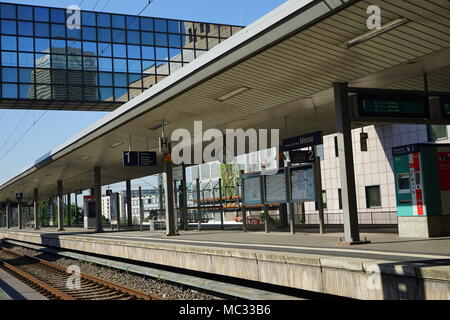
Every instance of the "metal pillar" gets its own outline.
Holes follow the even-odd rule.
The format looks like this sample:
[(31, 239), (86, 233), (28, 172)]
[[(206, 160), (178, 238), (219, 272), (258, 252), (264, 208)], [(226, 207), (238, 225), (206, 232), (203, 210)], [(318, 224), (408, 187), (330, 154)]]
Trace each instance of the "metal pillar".
[(11, 202), (8, 200), (7, 199), (6, 206), (6, 228), (9, 229), (11, 228), (12, 215), (11, 208)]
[(18, 229), (21, 230), (23, 229), (23, 206), (21, 200), (19, 200), (18, 203)]
[(348, 92), (348, 83), (333, 83), (336, 115), (336, 122), (338, 145), (339, 155), (341, 187), (342, 191), (342, 199), (344, 218), (344, 223), (345, 243), (351, 244), (360, 242), (360, 238), (358, 222), (358, 215), (354, 169), (354, 164), (352, 147), (351, 124), (351, 119)]
[(63, 218), (64, 208), (63, 189), (63, 185), (62, 181), (57, 181), (57, 187), (58, 207), (58, 231), (65, 231), (64, 228), (64, 216)]
[(79, 215), (78, 200), (78, 196), (76, 192), (75, 195), (75, 208), (76, 224), (80, 223), (79, 222)]
[(103, 232), (102, 221), (102, 216), (101, 185), (101, 167), (94, 167), (94, 181), (95, 199), (96, 221), (96, 232), (98, 233)]
[(224, 230), (224, 213), (223, 196), (222, 183), (222, 179), (219, 179), (219, 183), (218, 181), (219, 187), (219, 196), (220, 212), (221, 230)]
[(38, 189), (34, 189), (34, 201), (33, 205), (34, 221), (35, 221), (34, 228), (35, 230), (39, 230), (40, 228), (40, 221), (38, 209), (38, 202), (39, 196)]
[(164, 189), (163, 184), (164, 182), (162, 176), (161, 178), (162, 180), (160, 181), (159, 186), (159, 206), (160, 216), (163, 216), (164, 211), (165, 213), (164, 206)]
[(290, 172), (290, 168), (291, 164), (289, 162), (285, 168), (285, 179), (287, 194), (287, 205), (286, 203), (287, 209), (287, 213), (289, 217), (290, 225), (290, 232), (291, 234), (295, 234), (295, 215), (294, 205), (291, 200), (291, 185)]
[(181, 191), (182, 195), (181, 208), (181, 212), (182, 216), (183, 224), (181, 227), (186, 231), (188, 231), (187, 206), (187, 190), (186, 179), (187, 181), (186, 173), (186, 169), (184, 164), (182, 167), (182, 172)]
[(315, 156), (316, 154), (315, 160), (314, 171), (315, 169), (316, 192), (318, 205), (319, 217), (320, 233), (321, 235), (325, 234), (324, 208), (323, 202), (322, 191), (323, 190), (322, 186), (321, 165), (321, 161), (320, 157), (317, 156), (317, 146), (314, 147)]
[(165, 199), (166, 227), (166, 236), (173, 236), (177, 235), (175, 223), (174, 219), (175, 215), (174, 202), (173, 177), (172, 164), (165, 162), (164, 165), (165, 174), (164, 177)]
[(67, 226), (70, 227), (71, 227), (71, 196), (70, 192), (67, 196)]
[(201, 218), (200, 220), (201, 214), (201, 204), (200, 200), (201, 196), (201, 193), (200, 188), (201, 190), (200, 180), (198, 177), (196, 180), (196, 191), (197, 207), (198, 225), (198, 231), (201, 231), (202, 229)]
[(126, 180), (126, 200), (127, 214), (128, 226), (131, 227), (133, 223), (132, 216), (132, 205), (131, 186), (131, 182), (130, 180)]
[(142, 188), (140, 185), (139, 190), (139, 205), (140, 223), (140, 230), (142, 233), (143, 229), (144, 215), (143, 210), (142, 193)]
[(240, 178), (241, 184), (241, 190), (242, 204), (241, 208), (243, 227), (243, 232), (247, 232), (247, 211), (246, 207), (244, 203), (244, 185), (242, 177), (243, 173), (241, 170), (241, 180)]

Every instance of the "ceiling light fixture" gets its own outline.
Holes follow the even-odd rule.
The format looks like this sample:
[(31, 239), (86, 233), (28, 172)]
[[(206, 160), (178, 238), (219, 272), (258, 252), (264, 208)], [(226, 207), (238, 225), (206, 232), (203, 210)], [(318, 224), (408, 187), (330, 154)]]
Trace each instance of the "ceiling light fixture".
[(382, 28), (372, 30), (364, 34), (344, 43), (345, 48), (350, 48), (357, 45), (369, 40), (382, 34), (392, 30), (412, 21), (406, 18), (398, 18), (382, 26), (380, 27)]
[(110, 144), (110, 148), (115, 148), (124, 144), (123, 142), (117, 142), (111, 145)]
[(242, 94), (250, 90), (251, 90), (251, 88), (244, 86), (229, 93), (225, 95), (218, 98), (217, 99), (218, 101), (223, 102), (224, 102), (232, 98)]
[(83, 161), (85, 161), (89, 159), (89, 156), (84, 156), (80, 159)]
[(159, 130), (164, 127), (168, 126), (171, 123), (169, 122), (168, 122), (164, 120), (164, 121), (159, 122), (156, 124), (150, 127), (149, 129), (154, 131)]

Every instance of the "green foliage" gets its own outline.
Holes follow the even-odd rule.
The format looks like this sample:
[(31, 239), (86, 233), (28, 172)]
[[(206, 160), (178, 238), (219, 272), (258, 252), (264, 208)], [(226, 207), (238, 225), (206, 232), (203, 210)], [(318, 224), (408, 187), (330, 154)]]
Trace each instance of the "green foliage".
[(239, 166), (236, 166), (232, 164), (222, 164), (221, 167), (221, 177), (222, 181), (223, 195), (227, 197), (237, 196), (238, 195), (236, 187), (240, 182), (240, 177)]

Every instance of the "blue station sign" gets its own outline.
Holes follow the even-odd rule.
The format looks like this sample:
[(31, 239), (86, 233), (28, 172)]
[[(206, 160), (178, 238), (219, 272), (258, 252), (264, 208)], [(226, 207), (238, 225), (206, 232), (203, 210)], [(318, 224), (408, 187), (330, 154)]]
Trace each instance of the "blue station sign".
[(319, 132), (315, 132), (305, 135), (296, 137), (283, 140), (283, 150), (286, 151), (291, 151), (323, 144), (323, 132), (321, 131), (317, 131)]

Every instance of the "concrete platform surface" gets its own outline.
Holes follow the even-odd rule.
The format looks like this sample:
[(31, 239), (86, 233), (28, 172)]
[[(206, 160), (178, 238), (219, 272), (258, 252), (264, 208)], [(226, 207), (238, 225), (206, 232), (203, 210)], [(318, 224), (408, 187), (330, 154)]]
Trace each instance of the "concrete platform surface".
[(70, 229), (62, 233), (46, 229), (41, 231), (23, 230), (7, 230), (1, 229), (0, 237), (64, 249), (140, 261), (261, 282), (354, 298), (369, 299), (450, 299), (450, 238), (422, 239), (405, 239), (391, 233), (369, 233), (361, 235), (372, 241), (371, 244), (347, 247), (337, 245), (341, 233), (334, 233), (321, 236), (316, 234), (300, 233), (292, 236), (288, 233), (274, 232), (267, 234), (263, 232), (219, 231), (199, 231), (181, 232), (179, 236), (166, 237), (163, 232), (137, 231), (106, 232), (98, 234), (80, 229)]
[(48, 299), (41, 294), (20, 281), (5, 271), (0, 268), (0, 300), (36, 300), (40, 301)]

